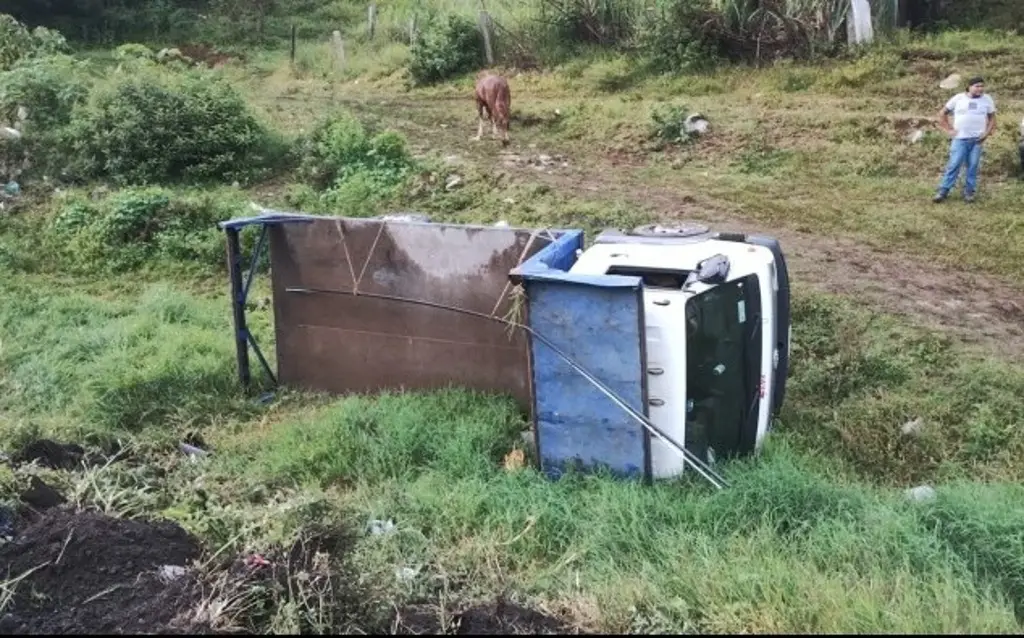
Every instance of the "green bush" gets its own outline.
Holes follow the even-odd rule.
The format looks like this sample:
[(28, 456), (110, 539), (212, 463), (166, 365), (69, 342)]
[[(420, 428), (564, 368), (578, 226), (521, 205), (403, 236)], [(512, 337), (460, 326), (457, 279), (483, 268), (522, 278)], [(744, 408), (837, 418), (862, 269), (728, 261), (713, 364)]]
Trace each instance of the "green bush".
[(652, 109), (648, 135), (656, 144), (659, 150), (668, 145), (677, 144), (685, 144), (692, 141), (693, 135), (686, 130), (685, 122), (690, 113), (685, 105), (671, 104), (669, 105), (660, 105)]
[(481, 67), (483, 61), (482, 36), (474, 23), (458, 15), (450, 14), (442, 18), (432, 18), (416, 38), (410, 49), (409, 73), (414, 83), (420, 85), (429, 85)]
[(302, 148), (302, 169), (305, 176), (319, 188), (326, 188), (345, 180), (357, 173), (368, 172), (380, 177), (381, 181), (394, 183), (401, 180), (412, 164), (405, 140), (398, 132), (386, 131), (374, 135), (356, 118), (347, 113), (326, 120), (314, 130)]
[(41, 132), (64, 126), (70, 122), (73, 109), (88, 97), (88, 85), (81, 79), (82, 65), (66, 55), (22, 59), (6, 71), (0, 72), (0, 121), (15, 122), (19, 107), (25, 107), (29, 116), (29, 126)]
[(73, 197), (63, 204), (48, 228), (48, 238), (55, 249), (63, 253), (72, 270), (91, 272), (124, 272), (161, 262), (183, 262), (211, 267), (222, 266), (224, 261), (223, 239), (215, 223), (238, 215), (245, 205), (240, 195), (207, 192), (179, 195), (162, 188), (147, 187), (120, 191), (103, 200), (97, 201)]
[(408, 151), (405, 138), (395, 131), (371, 132), (353, 116), (346, 113), (328, 119), (316, 128), (309, 137), (300, 144), (301, 174), (317, 189), (322, 191), (319, 209), (356, 215), (369, 214), (376, 204), (392, 195), (411, 173), (416, 165)]
[(193, 72), (179, 75), (156, 74), (119, 80), (112, 87), (99, 91), (90, 107), (77, 113), (68, 134), (78, 162), (73, 171), (77, 178), (106, 177), (122, 184), (139, 184), (237, 179), (247, 180), (267, 171), (283, 157), (283, 146), (250, 112), (243, 98), (228, 84), (209, 73)]
[(650, 16), (647, 20), (641, 21), (638, 37), (639, 49), (647, 59), (653, 71), (660, 72), (695, 71), (709, 68), (719, 61), (721, 52), (717, 41), (704, 26), (712, 16), (704, 0), (665, 0), (663, 10), (658, 17)]
[(115, 57), (119, 60), (123, 61), (134, 60), (141, 60), (156, 61), (157, 53), (145, 45), (138, 43), (126, 43), (119, 46), (115, 49)]
[(21, 60), (29, 57), (50, 55), (65, 53), (69, 50), (66, 40), (59, 32), (42, 27), (38, 27), (31, 32), (22, 24), (8, 14), (0, 14), (0, 71), (9, 69)]

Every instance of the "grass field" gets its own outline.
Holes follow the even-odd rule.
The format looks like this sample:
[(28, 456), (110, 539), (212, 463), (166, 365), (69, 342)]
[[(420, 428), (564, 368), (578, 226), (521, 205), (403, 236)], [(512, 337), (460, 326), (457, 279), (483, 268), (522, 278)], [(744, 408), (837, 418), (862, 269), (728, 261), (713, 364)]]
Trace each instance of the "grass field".
[[(247, 203), (349, 214), (418, 208), (440, 219), (596, 229), (679, 217), (781, 237), (795, 278), (793, 368), (784, 411), (763, 455), (724, 468), (733, 486), (718, 493), (687, 479), (646, 488), (593, 475), (548, 482), (532, 469), (505, 470), (501, 460), (520, 443), (524, 420), (508, 399), (461, 391), (338, 398), (283, 391), (267, 404), (242, 395), (236, 385), (226, 276), (216, 264), (216, 237), (198, 239), (193, 260), (165, 256), (125, 273), (73, 269), (42, 238), (63, 200), (51, 187), (27, 184), (23, 208), (0, 219), (0, 441), (9, 450), (42, 436), (128, 453), (130, 461), (71, 472), (0, 468), (0, 496), (13, 500), (32, 474), (44, 477), (80, 503), (122, 516), (166, 515), (202, 539), (211, 554), (273, 554), (314, 528), (352, 533), (329, 588), (312, 571), (256, 614), (251, 592), (230, 596), (221, 617), (265, 632), (394, 631), (395, 610), (424, 609), (442, 620), (466, 603), (503, 596), (557, 618), (570, 630), (610, 632), (1019, 632), (1024, 583), (1024, 461), (1024, 285), (1023, 185), (1015, 163), (1024, 37), (993, 33), (950, 32), (883, 44), (859, 57), (814, 66), (790, 64), (667, 77), (639, 76), (629, 58), (595, 55), (546, 71), (513, 74), (512, 145), (470, 141), (476, 126), (468, 77), (426, 90), (403, 84), (404, 44), (354, 47), (346, 69), (333, 70), (325, 44), (303, 42), (293, 69), (281, 52), (262, 52), (216, 72), (240, 89), (259, 118), (287, 137), (304, 133), (338, 109), (401, 133), (435, 182), (458, 173), (465, 186), (450, 192), (414, 177), (386, 196), (355, 190), (331, 200), (293, 175), (198, 194), (168, 185), (168, 194), (211, 216), (243, 214)], [(937, 83), (951, 73), (984, 74), (1001, 112), (998, 133), (987, 146), (978, 203), (930, 203), (946, 147), (933, 116), (949, 95)], [(651, 148), (653, 111), (707, 115), (712, 132), (681, 147)], [(257, 307), (248, 313), (261, 344), (272, 353), (271, 312)], [(198, 436), (213, 455), (191, 464), (175, 447)], [(911, 503), (903, 491), (920, 483), (936, 486), (934, 501)], [(390, 535), (365, 532), (373, 520), (395, 521)], [(74, 192), (104, 203), (87, 186)], [(262, 281), (252, 295), (270, 294)]]

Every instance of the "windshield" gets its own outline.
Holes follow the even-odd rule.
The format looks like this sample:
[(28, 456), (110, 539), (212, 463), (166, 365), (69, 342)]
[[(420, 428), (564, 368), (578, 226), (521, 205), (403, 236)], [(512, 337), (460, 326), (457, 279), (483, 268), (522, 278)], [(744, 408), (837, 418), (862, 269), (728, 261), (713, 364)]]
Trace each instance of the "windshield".
[(760, 397), (761, 358), (761, 301), (757, 275), (752, 275), (716, 286), (689, 299), (686, 304), (687, 342), (687, 419), (685, 445), (692, 453), (707, 461), (752, 451), (755, 443)]

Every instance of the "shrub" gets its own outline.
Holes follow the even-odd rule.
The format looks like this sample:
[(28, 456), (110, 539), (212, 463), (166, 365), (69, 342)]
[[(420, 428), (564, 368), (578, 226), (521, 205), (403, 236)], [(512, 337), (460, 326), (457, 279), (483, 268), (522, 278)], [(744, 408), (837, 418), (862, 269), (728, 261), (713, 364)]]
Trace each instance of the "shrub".
[(30, 57), (52, 55), (68, 52), (69, 48), (65, 39), (59, 32), (42, 27), (38, 27), (31, 32), (22, 24), (8, 14), (0, 14), (0, 71), (9, 69), (21, 60)]
[(383, 187), (396, 184), (406, 177), (413, 165), (404, 136), (391, 130), (373, 134), (355, 118), (346, 113), (326, 121), (315, 129), (305, 142), (302, 151), (302, 172), (318, 189), (336, 186), (358, 174), (368, 176)]
[(74, 168), (80, 177), (108, 177), (121, 184), (142, 184), (162, 182), (246, 179), (273, 166), (282, 157), (282, 148), (275, 138), (250, 112), (242, 97), (228, 84), (208, 73), (192, 72), (181, 75), (154, 75), (119, 80), (110, 88), (99, 92), (90, 108), (82, 110), (75, 118), (68, 136), (80, 163)]
[(326, 189), (321, 202), (328, 208), (359, 214), (360, 207), (372, 206), (374, 201), (388, 197), (406, 178), (415, 166), (408, 151), (404, 137), (392, 130), (374, 134), (350, 114), (342, 114), (327, 120), (315, 129), (302, 146), (302, 173), (319, 189)]
[(31, 35), (25, 27), (11, 16), (6, 14), (0, 14), (0, 70), (5, 70), (9, 68), (19, 60), (26, 56), (31, 55), (34, 49), (34, 42)]
[(65, 202), (49, 226), (49, 239), (54, 248), (62, 252), (73, 270), (119, 272), (134, 270), (154, 262), (187, 262), (204, 266), (223, 265), (223, 240), (215, 223), (237, 215), (245, 203), (240, 197), (207, 192), (179, 195), (162, 188), (147, 187), (120, 191), (99, 202), (76, 198)]
[(475, 24), (463, 17), (454, 14), (450, 14), (442, 18), (431, 19), (411, 45), (409, 71), (414, 84), (426, 85), (442, 81), (457, 75), (471, 71), (480, 67), (483, 61), (482, 38)]
[(23, 172), (51, 167), (55, 160), (63, 161), (61, 136), (63, 127), (69, 122), (74, 108), (87, 98), (87, 84), (80, 77), (80, 64), (65, 56), (23, 58), (7, 71), (0, 71), (0, 124), (20, 126), (23, 135), (21, 139), (0, 144), (0, 179), (15, 179)]
[(6, 71), (0, 73), (0, 121), (12, 122), (16, 120), (19, 106), (27, 110), (31, 127), (41, 133), (67, 125), (70, 121), (74, 107), (84, 101), (88, 94), (88, 87), (81, 77), (82, 65), (69, 57), (61, 55), (23, 59)]
[(115, 57), (119, 60), (123, 61), (134, 60), (144, 60), (155, 61), (157, 56), (155, 52), (146, 45), (137, 43), (126, 43), (119, 46), (115, 49)]
[(658, 72), (690, 71), (707, 69), (717, 63), (721, 57), (720, 47), (717, 41), (705, 27), (712, 15), (703, 0), (667, 0), (663, 11), (658, 17), (650, 16), (641, 23), (638, 36), (639, 49), (648, 60), (652, 70)]
[(687, 130), (686, 123), (689, 113), (686, 106), (675, 104), (656, 106), (651, 113), (651, 121), (649, 129), (649, 136), (655, 143), (659, 150), (670, 144), (684, 144), (693, 140), (693, 134)]

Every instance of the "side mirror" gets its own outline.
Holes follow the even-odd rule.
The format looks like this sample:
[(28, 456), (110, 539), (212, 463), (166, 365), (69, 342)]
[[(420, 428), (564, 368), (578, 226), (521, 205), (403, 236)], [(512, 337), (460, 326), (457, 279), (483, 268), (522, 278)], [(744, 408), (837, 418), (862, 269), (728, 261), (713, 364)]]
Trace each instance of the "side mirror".
[(728, 259), (725, 255), (718, 254), (708, 258), (700, 262), (695, 270), (691, 272), (686, 281), (686, 287), (698, 281), (709, 284), (717, 284), (725, 282), (730, 268), (730, 263)]

